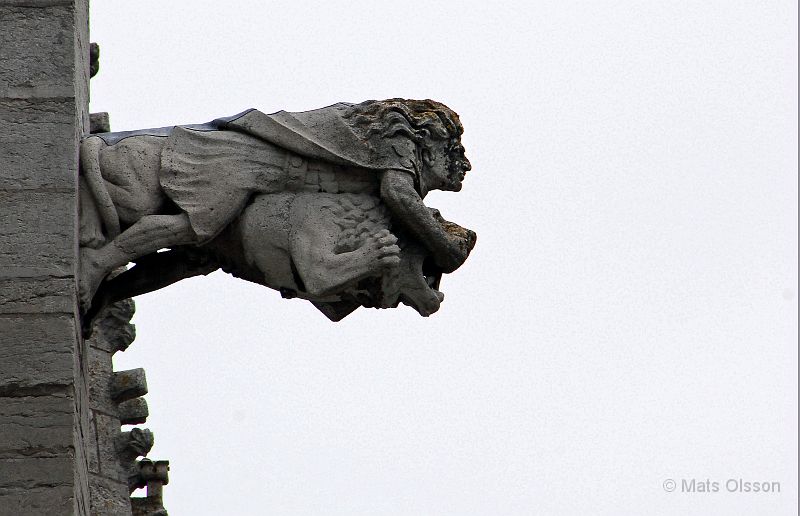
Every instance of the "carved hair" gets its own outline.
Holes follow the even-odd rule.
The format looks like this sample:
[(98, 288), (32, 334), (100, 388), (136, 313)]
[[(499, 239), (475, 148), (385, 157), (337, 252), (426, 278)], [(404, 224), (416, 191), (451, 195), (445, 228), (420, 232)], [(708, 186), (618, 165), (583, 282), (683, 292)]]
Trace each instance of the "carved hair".
[(371, 100), (353, 106), (344, 116), (361, 137), (367, 140), (374, 136), (389, 137), (401, 134), (424, 146), (432, 140), (457, 139), (464, 131), (457, 114), (443, 104), (432, 100), (415, 100), (395, 98), (381, 101)]

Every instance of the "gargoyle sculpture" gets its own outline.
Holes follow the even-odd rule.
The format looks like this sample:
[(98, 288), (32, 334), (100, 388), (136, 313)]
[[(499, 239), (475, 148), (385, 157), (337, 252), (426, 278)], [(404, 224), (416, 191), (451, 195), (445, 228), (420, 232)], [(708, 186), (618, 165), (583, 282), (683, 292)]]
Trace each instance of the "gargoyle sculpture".
[[(470, 166), (460, 141), (463, 129), (456, 113), (436, 101), (394, 99), (353, 104), (342, 103), (303, 113), (278, 112), (268, 115), (254, 109), (206, 124), (91, 135), (81, 143), (81, 264), (79, 286), (85, 325), (107, 303), (158, 289), (180, 279), (221, 269), (236, 276), (279, 290), (283, 296), (307, 299), (332, 320), (339, 320), (360, 306), (387, 308), (403, 302), (425, 316), (435, 312), (444, 296), (437, 290), (441, 273), (451, 273), (464, 262), (475, 243), (476, 234), (442, 218), (436, 210), (426, 207), (422, 200), (431, 189), (458, 191)], [(136, 265), (120, 273), (119, 269), (132, 262)]]

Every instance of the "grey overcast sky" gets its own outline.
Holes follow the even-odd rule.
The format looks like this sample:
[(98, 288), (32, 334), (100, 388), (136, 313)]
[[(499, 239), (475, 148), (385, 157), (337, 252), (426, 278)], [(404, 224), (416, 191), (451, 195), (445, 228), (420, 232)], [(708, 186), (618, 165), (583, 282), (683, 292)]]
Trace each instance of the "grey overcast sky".
[[(461, 193), (432, 193), (425, 201), (480, 236), (466, 266), (441, 282), (446, 298), (439, 313), (425, 320), (408, 307), (385, 311), (361, 309), (337, 325), (304, 301), (282, 300), (277, 292), (216, 273), (137, 298), (137, 341), (114, 361), (117, 369), (146, 368), (155, 445), (150, 457), (172, 462), (165, 503), (173, 515), (793, 515), (797, 514), (797, 3), (792, 1), (444, 1), (438, 2), (174, 1), (92, 2), (91, 39), (101, 45), (101, 71), (92, 81), (92, 111), (109, 111), (114, 131), (208, 121), (254, 107), (266, 112), (310, 110), (337, 102), (395, 97), (440, 99), (458, 112), (465, 127), (464, 144), (473, 166)], [(781, 493), (728, 493), (727, 480), (780, 482)], [(681, 482), (690, 480), (720, 482), (719, 493), (682, 493)], [(669, 478), (678, 483), (675, 493), (663, 489)]]

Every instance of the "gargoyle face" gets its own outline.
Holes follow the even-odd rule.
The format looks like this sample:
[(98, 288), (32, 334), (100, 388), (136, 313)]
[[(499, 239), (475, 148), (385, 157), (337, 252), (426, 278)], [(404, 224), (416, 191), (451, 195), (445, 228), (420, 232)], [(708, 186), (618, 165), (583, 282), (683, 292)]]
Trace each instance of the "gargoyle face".
[(460, 191), (464, 179), (466, 174), (471, 169), (471, 165), (465, 154), (465, 150), (458, 139), (451, 148), (448, 157), (448, 179), (450, 188), (445, 189), (455, 191)]
[(471, 165), (465, 154), (464, 148), (461, 144), (460, 139), (438, 142), (430, 148), (423, 150), (424, 176), (428, 190), (460, 191), (467, 171), (471, 170)]

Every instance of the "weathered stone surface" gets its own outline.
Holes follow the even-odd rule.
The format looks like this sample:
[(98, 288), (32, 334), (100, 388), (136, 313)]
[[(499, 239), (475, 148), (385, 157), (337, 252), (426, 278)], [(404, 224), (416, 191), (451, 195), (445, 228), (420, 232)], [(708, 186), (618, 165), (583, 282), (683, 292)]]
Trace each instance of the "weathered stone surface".
[(116, 442), (116, 448), (121, 461), (126, 466), (126, 470), (130, 470), (136, 458), (147, 455), (154, 444), (154, 437), (152, 432), (148, 429), (136, 427), (129, 431), (122, 432)]
[[(76, 211), (75, 199), (61, 192), (31, 191), (0, 191), (0, 202), (5, 214), (0, 220), (0, 278), (21, 278), (54, 277), (60, 280), (74, 276), (74, 239)], [(68, 313), (74, 313), (71, 308), (62, 310)], [(4, 299), (8, 290), (3, 290)]]
[(131, 508), (127, 483), (116, 481), (96, 475), (91, 475), (90, 479), (91, 495), (91, 512), (94, 515), (111, 516), (131, 516)]
[(92, 42), (90, 45), (90, 78), (94, 77), (99, 71), (100, 59), (100, 48), (99, 44)]
[(41, 8), (55, 6), (71, 6), (75, 3), (74, 0), (0, 0), (0, 6), (26, 7), (31, 8)]
[[(108, 306), (96, 319), (94, 335), (86, 341), (88, 348), (88, 369), (90, 402), (93, 418), (92, 432), (96, 443), (95, 461), (90, 458), (92, 514), (130, 515), (130, 506), (128, 484), (127, 457), (136, 450), (128, 450), (130, 442), (125, 439), (131, 435), (121, 433), (118, 413), (123, 411), (130, 422), (141, 422), (146, 416), (147, 407), (143, 399), (138, 398), (122, 403), (121, 409), (112, 398), (111, 384), (114, 376), (112, 359), (113, 353), (128, 346), (134, 338), (133, 326), (129, 322), (135, 310), (133, 300), (127, 299)], [(122, 391), (143, 388), (137, 382), (143, 379), (143, 371), (135, 371), (130, 375), (121, 375)], [(141, 435), (152, 435), (138, 430)], [(125, 377), (132, 383), (127, 384)]]
[(69, 156), (75, 152), (75, 124), (74, 120), (75, 102), (73, 98), (4, 98), (0, 96), (0, 172), (0, 189), (38, 189), (42, 191), (70, 192), (75, 190), (77, 163), (73, 160), (54, 159), (55, 156)]
[(90, 61), (89, 18), (89, 0), (74, 0), (74, 21), (76, 30), (73, 31), (74, 38), (73, 57), (75, 64), (73, 68), (73, 76), (74, 94), (76, 101), (76, 137), (80, 139), (89, 132), (89, 101)]
[(152, 461), (148, 459), (143, 459), (137, 462), (133, 470), (135, 474), (131, 476), (130, 489), (146, 487), (147, 494), (146, 498), (131, 497), (132, 512), (134, 516), (166, 516), (167, 513), (163, 506), (163, 486), (169, 483), (169, 462), (164, 460), (158, 461)]
[[(89, 420), (89, 408), (85, 346), (78, 332), (74, 340), (77, 344), (74, 359), (76, 380), (75, 385), (75, 423), (73, 437), (76, 450), (76, 459), (73, 463), (73, 489), (74, 495), (73, 514), (89, 515), (90, 507), (88, 461), (86, 450), (87, 437), (90, 433)], [(73, 5), (72, 53), (73, 65), (72, 69), (73, 93), (75, 100), (74, 120), (75, 142), (88, 132), (89, 124), (88, 106), (89, 102), (89, 12), (88, 0), (74, 0)], [(79, 259), (73, 252), (73, 256), (71, 271), (76, 271)], [(69, 174), (72, 179), (72, 165), (78, 170), (78, 163), (70, 160)], [(72, 243), (77, 241), (78, 234), (73, 233)], [(71, 214), (77, 218), (77, 205)]]
[(125, 351), (135, 338), (135, 326), (130, 321), (135, 311), (135, 305), (132, 299), (124, 299), (105, 308), (95, 320), (94, 325), (95, 331), (87, 342), (90, 346), (113, 353), (120, 351)]
[(117, 447), (118, 440), (121, 433), (121, 428), (119, 422), (116, 418), (99, 413), (95, 413), (95, 423), (97, 430), (98, 456), (100, 465), (100, 476), (118, 481), (127, 483), (127, 473), (122, 471), (119, 458)]
[(74, 486), (72, 481), (74, 464), (74, 457), (44, 458), (0, 459), (0, 516), (40, 515), (69, 516), (76, 514), (74, 510), (75, 505)]
[(160, 498), (162, 492), (161, 488), (165, 485), (169, 483), (169, 461), (162, 460), (156, 461), (144, 458), (138, 461), (135, 465), (134, 471), (136, 471), (135, 478), (131, 485), (136, 488), (148, 487), (148, 498), (155, 494)]
[(116, 417), (117, 411), (117, 404), (112, 400), (111, 393), (111, 385), (113, 370), (111, 353), (93, 347), (89, 347), (88, 352), (88, 380), (90, 403), (91, 410), (99, 411), (111, 416)]
[(2, 503), (0, 507), (0, 516), (71, 516), (77, 514), (89, 514), (74, 511), (75, 501), (73, 495), (73, 489), (71, 485), (48, 485), (43, 487), (13, 488), (0, 488), (0, 499)]
[(14, 458), (0, 459), (0, 485), (3, 489), (26, 488), (31, 488), (62, 485), (72, 485), (71, 479), (74, 459), (71, 457), (44, 458)]
[(151, 431), (146, 429), (136, 428), (126, 432), (121, 432), (119, 421), (115, 418), (107, 416), (101, 413), (95, 413), (95, 421), (97, 429), (98, 455), (100, 466), (99, 475), (105, 478), (124, 483), (127, 487), (129, 480), (129, 476), (135, 464), (135, 459), (148, 453), (154, 444), (154, 437)]
[(89, 413), (89, 430), (88, 434), (85, 438), (87, 463), (89, 473), (99, 474), (100, 470), (98, 451), (96, 419), (95, 412), (90, 410)]
[(132, 425), (144, 423), (149, 415), (149, 411), (147, 403), (145, 399), (140, 397), (123, 402), (118, 405), (118, 413), (121, 424), (126, 425)]
[(145, 371), (141, 368), (137, 368), (130, 370), (115, 372), (112, 377), (110, 389), (111, 389), (111, 399), (120, 402), (148, 394)]
[(0, 31), (0, 97), (24, 98), (29, 97), (70, 97), (75, 95), (74, 76), (74, 13), (71, 5), (54, 5), (50, 2), (47, 9), (31, 9), (21, 5), (0, 5), (0, 17), (3, 21), (3, 31)]
[(122, 470), (126, 472), (126, 477), (128, 481), (129, 490), (132, 492), (136, 488), (139, 470), (136, 459), (147, 455), (154, 444), (154, 438), (153, 433), (149, 430), (136, 427), (127, 432), (123, 432), (116, 441), (116, 446)]
[(65, 395), (6, 398), (0, 398), (0, 459), (17, 459), (25, 457), (38, 458), (73, 457), (74, 450), (69, 441), (72, 435), (73, 419), (73, 404), (71, 399)]
[(131, 500), (133, 516), (168, 516), (167, 512), (164, 508), (160, 499), (148, 497), (143, 498), (141, 497), (132, 497)]
[(74, 382), (73, 343), (66, 337), (77, 334), (73, 318), (65, 315), (0, 315), (0, 396), (21, 396), (39, 392), (50, 395), (54, 391), (63, 392)]
[(75, 301), (75, 280), (71, 277), (62, 278), (50, 276), (30, 278), (23, 277), (13, 278), (0, 278), (0, 290), (4, 291), (4, 295), (0, 300), (0, 314), (39, 314), (56, 313), (67, 314), (71, 313)]
[(109, 114), (106, 112), (100, 112), (96, 113), (90, 113), (90, 133), (99, 133), (110, 132), (110, 123)]
[(88, 127), (88, 1), (0, 0), (0, 211), (0, 408), (0, 444), (0, 514), (88, 515), (89, 509), (86, 439), (89, 435), (88, 396), (84, 377), (86, 365), (75, 320), (76, 283), (77, 143)]
[(73, 356), (73, 362), (75, 378), (73, 389), (74, 416), (73, 423), (73, 444), (75, 451), (75, 457), (73, 461), (73, 481), (74, 497), (73, 514), (83, 515), (89, 513), (90, 508), (88, 460), (89, 460), (86, 448), (91, 441), (89, 437), (91, 433), (89, 399), (87, 381), (88, 374), (87, 367), (86, 347), (78, 333), (75, 337), (76, 347)]

